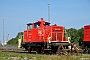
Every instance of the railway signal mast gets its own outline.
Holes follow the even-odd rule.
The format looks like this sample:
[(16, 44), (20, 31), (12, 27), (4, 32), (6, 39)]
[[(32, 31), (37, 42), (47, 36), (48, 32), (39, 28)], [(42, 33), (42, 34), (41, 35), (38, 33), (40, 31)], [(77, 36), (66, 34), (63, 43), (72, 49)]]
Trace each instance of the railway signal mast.
[(50, 3), (48, 3), (48, 20), (50, 23)]

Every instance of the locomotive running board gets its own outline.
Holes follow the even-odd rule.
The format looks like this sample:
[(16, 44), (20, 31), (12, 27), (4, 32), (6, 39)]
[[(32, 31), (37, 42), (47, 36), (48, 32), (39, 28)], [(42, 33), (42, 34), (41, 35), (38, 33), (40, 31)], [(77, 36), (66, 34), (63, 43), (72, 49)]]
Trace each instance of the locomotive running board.
[(53, 50), (51, 49), (43, 49), (46, 50)]

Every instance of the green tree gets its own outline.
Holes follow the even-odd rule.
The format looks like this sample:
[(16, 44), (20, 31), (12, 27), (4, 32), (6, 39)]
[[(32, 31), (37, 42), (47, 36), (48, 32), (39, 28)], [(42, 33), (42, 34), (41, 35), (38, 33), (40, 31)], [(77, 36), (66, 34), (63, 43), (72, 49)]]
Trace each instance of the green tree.
[(73, 42), (77, 44), (80, 43), (78, 42), (83, 40), (83, 31), (84, 29), (83, 28), (79, 29), (71, 28), (66, 30), (68, 31), (66, 32), (70, 33), (71, 40), (72, 44)]
[(80, 38), (79, 39), (80, 42), (83, 41), (84, 35), (84, 28), (82, 28), (78, 30), (78, 34)]
[(71, 28), (66, 30), (68, 31), (66, 32), (70, 33), (71, 40), (72, 44), (74, 42), (77, 42), (75, 41), (76, 39), (77, 30), (75, 28)]
[(23, 35), (23, 32), (19, 32), (16, 36), (16, 37), (11, 39), (6, 43), (9, 44), (14, 45), (18, 44), (18, 39), (20, 35)]

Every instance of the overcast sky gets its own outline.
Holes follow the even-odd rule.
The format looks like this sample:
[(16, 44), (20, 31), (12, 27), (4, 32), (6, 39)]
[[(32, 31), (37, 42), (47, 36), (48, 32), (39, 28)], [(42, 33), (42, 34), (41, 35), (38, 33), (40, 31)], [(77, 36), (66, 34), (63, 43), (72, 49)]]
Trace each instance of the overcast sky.
[(40, 18), (44, 18), (47, 22), (48, 20), (48, 3), (50, 3), (50, 21), (51, 25), (56, 24), (62, 26), (63, 26), (68, 29), (70, 28), (74, 28), (78, 29), (84, 26), (85, 25), (86, 25), (90, 24), (90, 0), (0, 0), (0, 41), (2, 41), (2, 34), (3, 28), (2, 30), (3, 26), (3, 18), (4, 20), (4, 39), (6, 39), (6, 35), (9, 33), (10, 34), (9, 39), (14, 38), (17, 34), (20, 31), (24, 31), (26, 28), (26, 24), (29, 22), (34, 22), (40, 19)]

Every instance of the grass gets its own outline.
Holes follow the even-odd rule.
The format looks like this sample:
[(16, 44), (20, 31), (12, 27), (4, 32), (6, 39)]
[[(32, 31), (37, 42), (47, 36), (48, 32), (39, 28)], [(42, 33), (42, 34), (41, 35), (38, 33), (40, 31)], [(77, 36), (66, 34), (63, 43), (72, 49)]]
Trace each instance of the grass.
[(56, 55), (52, 55), (38, 54), (25, 54), (21, 53), (20, 55), (20, 53), (16, 53), (6, 52), (0, 52), (0, 60), (90, 60), (90, 55), (86, 54), (83, 54), (79, 56), (72, 55), (71, 57), (71, 55), (65, 56), (66, 55), (62, 56), (64, 55), (60, 56)]

